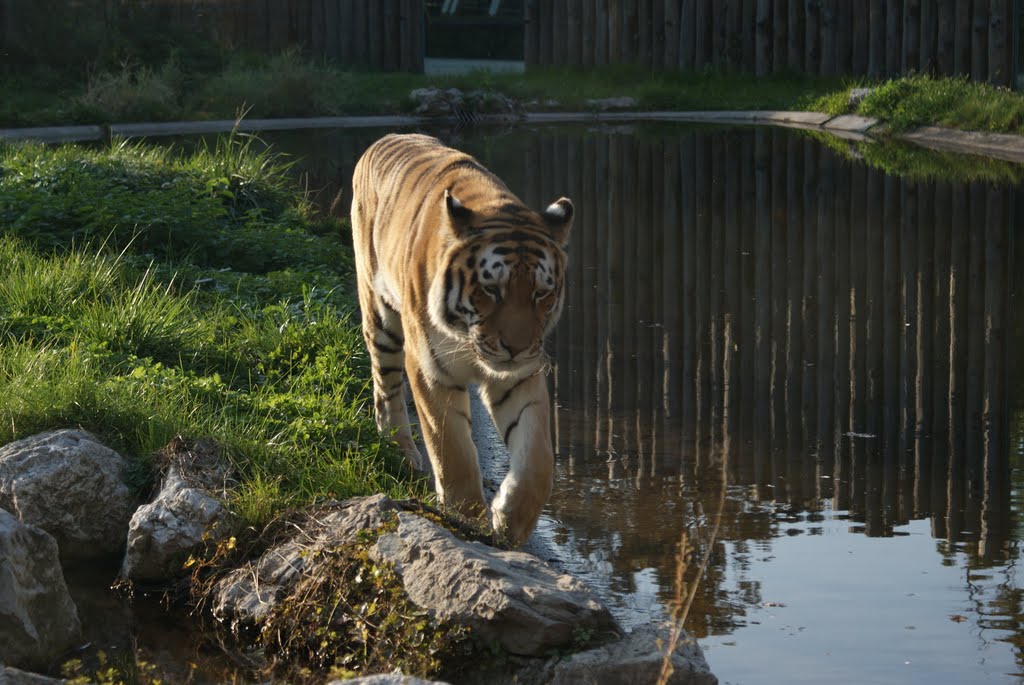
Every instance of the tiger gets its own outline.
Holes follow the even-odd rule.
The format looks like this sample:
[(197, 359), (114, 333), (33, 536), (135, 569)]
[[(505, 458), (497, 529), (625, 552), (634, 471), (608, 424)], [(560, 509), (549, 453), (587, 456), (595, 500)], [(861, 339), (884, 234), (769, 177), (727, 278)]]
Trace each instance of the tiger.
[(434, 480), (435, 492), (441, 504), (471, 518), (486, 519), (488, 513), (476, 447), (473, 442), (469, 386), (474, 385), (509, 450), (509, 468), (490, 507), (490, 526), (513, 544), (520, 544), (530, 535), (553, 488), (554, 464), (544, 341), (562, 315), (568, 244), (575, 206), (563, 196), (539, 212), (527, 207), (501, 180), (470, 155), (448, 147), (434, 137), (420, 134), (389, 134), (375, 142), (360, 156), (352, 176), (351, 224), (362, 329), (371, 363), (374, 412), (378, 430), (394, 439), (412, 469), (426, 469), (412, 433), (404, 389), (408, 381)]

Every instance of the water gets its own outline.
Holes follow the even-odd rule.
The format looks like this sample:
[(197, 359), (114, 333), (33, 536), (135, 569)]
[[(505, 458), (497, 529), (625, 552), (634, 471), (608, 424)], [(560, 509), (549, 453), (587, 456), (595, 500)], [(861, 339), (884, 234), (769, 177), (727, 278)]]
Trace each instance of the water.
[[(677, 593), (678, 547), (684, 532), (693, 550), (684, 578), (691, 586), (707, 554), (687, 622), (722, 682), (1016, 683), (1024, 670), (1024, 597), (1020, 580), (1022, 414), (1020, 400), (1021, 305), (1012, 284), (1024, 192), (1020, 187), (896, 178), (840, 156), (806, 135), (782, 130), (623, 127), (441, 133), (445, 141), (474, 153), (536, 209), (565, 193), (577, 204), (565, 314), (551, 343), (557, 456), (556, 487), (540, 529), (566, 567), (599, 590), (624, 625), (663, 618)], [(359, 153), (382, 131), (313, 132), (267, 136), (277, 149), (301, 155), (308, 185), (328, 201), (347, 181)]]

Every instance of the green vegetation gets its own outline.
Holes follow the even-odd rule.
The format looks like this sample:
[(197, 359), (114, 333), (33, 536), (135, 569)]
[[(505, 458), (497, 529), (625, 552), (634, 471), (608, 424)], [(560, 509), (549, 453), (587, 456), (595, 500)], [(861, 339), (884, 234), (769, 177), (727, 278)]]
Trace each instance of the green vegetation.
[(1024, 180), (1024, 169), (1019, 165), (980, 155), (966, 155), (924, 148), (910, 143), (893, 140), (882, 144), (871, 140), (853, 141), (842, 139), (825, 132), (810, 130), (802, 133), (812, 137), (841, 156), (878, 169), (888, 175), (916, 181), (941, 181), (961, 183), (983, 182), (995, 184), (1017, 184)]
[(0, 443), (56, 426), (81, 425), (137, 459), (139, 483), (149, 478), (150, 457), (177, 435), (216, 438), (242, 476), (230, 503), (241, 524), (260, 526), (282, 509), (328, 498), (384, 491), (398, 497), (424, 494), (424, 484), (412, 480), (395, 451), (378, 437), (368, 406), (368, 362), (357, 323), (351, 287), (351, 256), (335, 220), (319, 219), (286, 180), (286, 166), (278, 157), (256, 150), (251, 140), (237, 135), (187, 157), (162, 149), (118, 142), (102, 150), (0, 144), (0, 322)]
[(331, 672), (332, 677), (354, 677), (362, 674), (398, 670), (407, 674), (434, 674), (451, 665), (454, 656), (468, 654), (473, 648), (469, 629), (437, 619), (413, 604), (403, 590), (401, 581), (391, 564), (375, 562), (368, 550), (383, 532), (396, 529), (394, 518), (378, 529), (361, 531), (356, 542), (334, 549), (320, 549), (306, 558), (308, 571), (274, 608), (260, 632), (259, 641), (268, 654), (291, 667), (290, 681), (302, 680), (305, 673)]
[[(934, 78), (919, 74), (879, 83), (872, 91), (854, 110), (857, 114), (883, 119), (893, 130), (900, 131), (924, 125), (937, 125), (966, 130), (1024, 134), (1024, 94), (971, 81), (966, 78)], [(847, 113), (850, 87), (824, 96), (810, 103), (810, 109), (836, 114)]]

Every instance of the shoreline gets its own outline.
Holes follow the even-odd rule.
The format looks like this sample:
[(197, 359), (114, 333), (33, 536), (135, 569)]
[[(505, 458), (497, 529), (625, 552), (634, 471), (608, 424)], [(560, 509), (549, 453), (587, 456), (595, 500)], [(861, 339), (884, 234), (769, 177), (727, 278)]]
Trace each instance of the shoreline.
[[(474, 115), (471, 124), (504, 124), (668, 122), (727, 125), (776, 126), (820, 131), (844, 139), (859, 141), (870, 140), (877, 141), (889, 137), (932, 150), (976, 155), (1024, 164), (1024, 136), (978, 132), (968, 132), (943, 127), (927, 126), (900, 133), (889, 132), (881, 120), (852, 115), (833, 116), (821, 113), (766, 110), (716, 111), (623, 111), (601, 112), (536, 112), (514, 117), (506, 115)], [(382, 115), (297, 118), (195, 121), (17, 128), (0, 129), (0, 140), (31, 140), (46, 143), (91, 142), (117, 137), (150, 137), (228, 133), (235, 129), (246, 132), (332, 128), (362, 128), (428, 125), (442, 123), (467, 123), (456, 117), (441, 118), (409, 115)]]

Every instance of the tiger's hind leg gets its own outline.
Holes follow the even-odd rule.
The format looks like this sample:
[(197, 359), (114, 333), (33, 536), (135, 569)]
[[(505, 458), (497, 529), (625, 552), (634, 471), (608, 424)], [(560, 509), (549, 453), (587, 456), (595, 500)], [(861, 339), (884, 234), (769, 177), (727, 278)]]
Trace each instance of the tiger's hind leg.
[[(399, 314), (377, 296), (370, 295), (365, 298), (371, 301), (362, 303), (363, 314), (362, 319), (364, 339), (370, 354), (374, 389), (374, 406), (376, 423), (379, 431), (385, 435), (394, 432), (394, 438), (413, 470), (423, 470), (424, 462), (413, 438), (407, 407), (404, 377), (404, 338)], [(360, 300), (364, 299), (361, 287)]]

